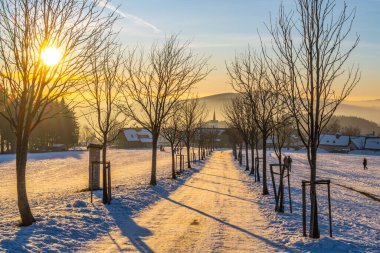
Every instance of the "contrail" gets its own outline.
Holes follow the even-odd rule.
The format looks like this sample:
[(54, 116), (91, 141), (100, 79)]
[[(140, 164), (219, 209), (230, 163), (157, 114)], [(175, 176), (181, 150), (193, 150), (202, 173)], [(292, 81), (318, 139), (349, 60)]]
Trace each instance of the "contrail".
[(125, 18), (126, 18), (134, 23), (139, 26), (143, 26), (152, 29), (155, 33), (159, 33), (162, 31), (159, 29), (154, 25), (148, 22), (143, 19), (131, 14), (124, 12), (120, 10), (115, 6), (111, 4), (105, 0), (101, 0), (100, 2), (99, 0), (99, 5), (117, 13), (121, 16)]

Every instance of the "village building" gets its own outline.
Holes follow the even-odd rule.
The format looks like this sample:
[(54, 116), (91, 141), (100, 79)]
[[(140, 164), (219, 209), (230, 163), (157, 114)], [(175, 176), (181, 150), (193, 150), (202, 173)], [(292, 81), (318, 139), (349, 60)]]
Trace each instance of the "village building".
[(205, 124), (205, 128), (228, 128), (227, 122), (225, 121), (218, 121), (216, 118), (216, 114), (214, 110), (213, 119), (211, 120), (206, 122)]
[(376, 151), (380, 151), (380, 137), (367, 137), (366, 140), (365, 145), (365, 149), (367, 150)]
[(113, 146), (120, 148), (148, 148), (152, 147), (152, 134), (147, 130), (143, 128), (125, 128), (120, 130), (118, 135), (115, 141)]
[(365, 145), (367, 137), (363, 136), (351, 136), (350, 139), (352, 146), (353, 144), (353, 149), (357, 150), (361, 150), (365, 149)]
[(320, 136), (320, 140), (319, 147), (326, 150), (330, 152), (347, 153), (351, 150), (351, 147), (350, 136), (348, 136), (337, 134), (323, 134)]

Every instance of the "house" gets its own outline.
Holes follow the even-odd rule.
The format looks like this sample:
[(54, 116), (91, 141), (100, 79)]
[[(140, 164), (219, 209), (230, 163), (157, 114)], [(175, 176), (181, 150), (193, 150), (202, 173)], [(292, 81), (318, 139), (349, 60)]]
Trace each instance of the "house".
[(376, 151), (380, 151), (380, 137), (367, 137), (365, 143), (365, 149), (368, 150)]
[(147, 129), (139, 128), (125, 128), (120, 130), (116, 139), (114, 143), (114, 146), (121, 148), (148, 148), (152, 147), (152, 142), (153, 140), (151, 132), (150, 133)]
[(348, 136), (337, 134), (321, 134), (320, 137), (319, 147), (328, 151), (331, 152), (348, 153), (351, 149), (350, 136)]
[(366, 137), (364, 136), (351, 136), (350, 139), (352, 146), (353, 144), (353, 149), (357, 150), (361, 150), (365, 149)]

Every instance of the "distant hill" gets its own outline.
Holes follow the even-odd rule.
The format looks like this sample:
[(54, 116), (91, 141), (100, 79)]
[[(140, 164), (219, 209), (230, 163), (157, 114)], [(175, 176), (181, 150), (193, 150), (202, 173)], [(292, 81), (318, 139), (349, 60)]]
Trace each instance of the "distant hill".
[[(375, 122), (380, 125), (380, 99), (376, 99), (378, 100), (358, 101), (352, 102), (348, 101), (342, 103), (338, 109), (335, 114), (338, 115), (349, 116), (353, 116), (363, 118), (367, 120)], [(214, 111), (215, 110), (217, 120), (224, 120), (223, 109), (224, 105), (230, 101), (233, 98), (237, 96), (237, 93), (224, 93), (203, 97), (199, 99), (205, 103), (209, 111), (208, 119), (211, 119)], [(346, 122), (349, 123), (349, 121)]]
[(380, 134), (380, 126), (374, 122), (359, 117), (353, 116), (333, 116), (329, 124), (334, 124), (335, 121), (339, 126), (343, 127), (342, 128), (341, 132), (344, 134), (345, 131), (344, 128), (351, 128), (359, 129), (360, 131), (360, 135), (367, 135), (375, 133), (375, 135), (379, 136)]
[(223, 120), (225, 119), (223, 111), (225, 104), (232, 100), (232, 99), (238, 95), (237, 93), (221, 93), (223, 94), (218, 94), (204, 97), (200, 98), (200, 102), (204, 102), (205, 103), (209, 113), (208, 114), (208, 119), (212, 119), (214, 111), (215, 111), (216, 116), (217, 120)]

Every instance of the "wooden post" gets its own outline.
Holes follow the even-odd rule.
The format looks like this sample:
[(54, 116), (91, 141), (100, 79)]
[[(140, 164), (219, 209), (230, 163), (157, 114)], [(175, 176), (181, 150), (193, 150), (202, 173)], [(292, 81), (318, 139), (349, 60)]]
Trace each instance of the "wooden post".
[[(179, 155), (176, 155), (176, 168), (178, 168), (178, 163), (179, 165), (178, 161)], [(182, 172), (180, 167), (179, 166), (179, 171)]]
[(332, 222), (331, 207), (330, 191), (330, 181), (329, 179), (327, 184), (328, 188), (328, 199), (329, 215), (329, 226), (330, 237), (332, 237)]
[[(92, 143), (87, 146), (87, 148), (89, 151), (89, 185), (88, 189), (96, 190), (100, 189), (100, 162), (99, 164), (100, 158), (100, 152), (102, 148), (102, 145), (96, 144), (92, 144)], [(94, 161), (99, 162), (94, 164), (93, 163)]]
[(289, 170), (290, 170), (288, 167), (288, 189), (289, 201), (290, 209), (290, 213), (292, 213), (292, 204), (291, 193), (290, 178), (290, 174)]
[(107, 168), (104, 161), (100, 164), (104, 165), (102, 166), (103, 168), (103, 201), (101, 201), (105, 204), (109, 203), (108, 202), (108, 195), (107, 178)]
[(279, 177), (280, 175), (279, 187), (277, 197), (278, 208), (277, 211), (282, 212), (284, 212), (284, 185), (283, 180), (284, 178), (285, 166), (281, 164), (279, 167)]
[[(90, 182), (93, 182), (93, 174), (94, 168), (93, 169), (94, 165), (94, 164), (92, 161), (91, 166), (91, 173)], [(93, 184), (91, 183), (88, 185), (90, 186), (91, 196), (91, 203), (93, 203)]]
[(307, 236), (306, 231), (306, 196), (305, 187), (305, 183), (306, 182), (302, 181), (302, 209), (303, 225), (303, 236), (305, 237)]
[(111, 171), (110, 162), (107, 162), (108, 172), (108, 204), (110, 204), (112, 195), (111, 192)]
[(275, 181), (273, 169), (273, 164), (268, 165), (270, 166), (270, 170), (272, 182), (273, 190), (275, 198), (275, 211), (279, 210), (278, 209), (278, 196), (277, 194)]

